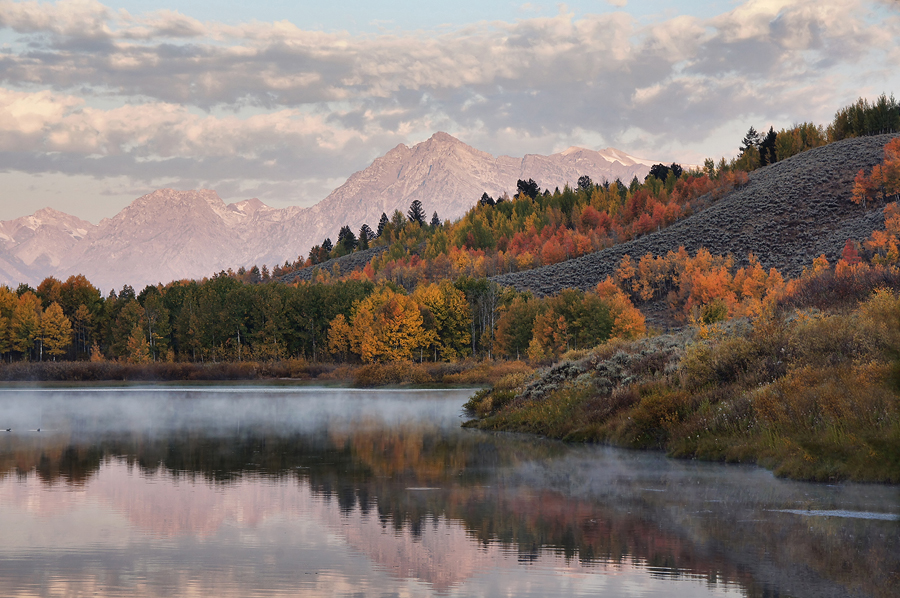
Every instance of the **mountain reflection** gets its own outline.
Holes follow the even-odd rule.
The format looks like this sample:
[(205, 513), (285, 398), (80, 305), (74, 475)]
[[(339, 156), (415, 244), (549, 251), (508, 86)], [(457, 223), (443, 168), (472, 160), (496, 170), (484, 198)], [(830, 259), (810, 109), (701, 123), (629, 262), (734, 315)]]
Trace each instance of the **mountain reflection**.
[[(445, 593), (512, 560), (523, 565), (556, 558), (567, 571), (606, 571), (609, 575), (640, 569), (661, 580), (705, 580), (706, 587), (735, 587), (748, 596), (791, 595), (893, 596), (900, 581), (900, 522), (843, 517), (809, 517), (777, 511), (787, 509), (841, 509), (854, 512), (900, 512), (897, 489), (848, 485), (835, 488), (779, 481), (759, 469), (676, 462), (651, 455), (591, 447), (573, 447), (533, 438), (461, 430), (454, 415), (385, 419), (369, 408), (327, 414), (312, 425), (286, 424), (283, 417), (228, 417), (213, 426), (206, 422), (164, 427), (146, 423), (125, 430), (73, 422), (63, 409), (53, 409), (52, 431), (0, 435), (0, 505), (47, 519), (88, 504), (105, 506), (147, 536), (189, 544), (251, 531), (273, 535), (273, 545), (294, 545), (269, 526), (278, 521), (314, 520), (395, 579), (414, 579)], [(32, 553), (67, 542), (65, 528), (48, 533), (47, 546), (32, 546), (23, 538), (21, 548)], [(15, 540), (2, 549), (12, 563)], [(0, 564), (0, 581), (16, 576)], [(123, 532), (110, 523), (109, 537)]]

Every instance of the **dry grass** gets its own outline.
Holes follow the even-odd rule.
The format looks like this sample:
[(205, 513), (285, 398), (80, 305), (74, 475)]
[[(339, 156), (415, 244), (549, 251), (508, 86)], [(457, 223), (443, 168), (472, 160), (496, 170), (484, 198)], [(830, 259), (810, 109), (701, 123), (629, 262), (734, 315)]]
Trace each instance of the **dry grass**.
[(900, 482), (900, 294), (882, 289), (854, 308), (831, 314), (816, 312), (760, 319), (751, 326), (690, 343), (679, 353), (663, 342), (600, 348), (568, 369), (561, 364), (544, 371), (537, 382), (510, 380), (495, 392), (480, 395), (475, 410), (483, 419), (469, 425), (490, 429), (525, 431), (571, 440), (611, 442), (623, 446), (664, 449), (674, 456), (760, 463), (787, 477), (820, 480), (845, 479)]
[(489, 360), (481, 362), (464, 362), (468, 367), (457, 373), (451, 373), (444, 376), (442, 382), (447, 384), (470, 385), (481, 385), (485, 384), (496, 385), (502, 380), (511, 376), (528, 376), (535, 370), (524, 361), (501, 361)]

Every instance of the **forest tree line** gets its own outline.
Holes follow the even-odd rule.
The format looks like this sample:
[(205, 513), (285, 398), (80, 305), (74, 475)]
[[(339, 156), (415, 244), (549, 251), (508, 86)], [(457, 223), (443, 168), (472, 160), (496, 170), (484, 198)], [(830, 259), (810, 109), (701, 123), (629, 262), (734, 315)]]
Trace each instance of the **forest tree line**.
[(155, 361), (264, 361), (289, 358), (367, 362), (414, 360), (451, 361), (471, 356), (540, 357), (554, 355), (573, 347), (593, 346), (615, 336), (630, 337), (644, 333), (644, 318), (619, 289), (608, 286), (589, 292), (571, 290), (556, 297), (537, 299), (483, 279), (465, 278), (418, 285), (411, 293), (394, 284), (359, 280), (289, 284), (247, 284), (223, 273), (202, 281), (182, 281), (147, 287), (137, 294), (129, 285), (105, 297), (81, 274), (62, 281), (49, 277), (34, 289), (22, 284), (16, 290), (0, 286), (0, 354), (6, 362), (26, 360), (94, 360), (115, 359), (136, 363)]
[[(458, 223), (441, 223), (436, 214), (427, 223), (421, 204), (414, 202), (408, 213), (384, 217), (370, 239), (366, 229), (360, 237), (388, 248), (363, 269), (348, 273), (321, 270), (310, 283), (247, 280), (246, 273), (223, 272), (203, 281), (178, 281), (144, 288), (139, 294), (128, 285), (106, 297), (81, 274), (62, 281), (49, 277), (36, 287), (0, 288), (0, 355), (5, 361), (59, 359), (118, 359), (132, 361), (235, 361), (298, 358), (369, 361), (450, 360), (468, 357), (550, 358), (572, 348), (587, 348), (613, 337), (632, 337), (644, 333), (646, 323), (634, 304), (663, 300), (681, 320), (709, 323), (730, 317), (760, 313), (765, 302), (796, 290), (797, 281), (785, 281), (777, 270), (764, 271), (752, 255), (748, 266), (736, 269), (734, 257), (676, 251), (663, 256), (625, 257), (614, 275), (591, 291), (567, 290), (553, 297), (538, 298), (493, 284), (485, 276), (576, 257), (665, 225), (690, 212), (699, 198), (725, 191), (747, 179), (738, 164), (760, 150), (764, 142), (748, 133), (741, 157), (732, 163), (706, 164), (705, 172), (683, 172), (678, 165), (657, 165), (643, 182), (597, 184), (583, 176), (575, 189), (543, 191), (532, 181), (520, 181), (517, 196), (496, 200), (486, 195)], [(868, 268), (896, 268), (900, 260), (900, 209), (886, 201), (900, 195), (900, 139), (886, 145), (884, 162), (857, 176), (853, 201), (885, 203), (886, 227), (861, 244), (849, 240), (836, 274)], [(843, 135), (897, 124), (871, 115), (900, 115), (896, 101), (882, 97), (873, 107), (862, 101), (835, 116)], [(359, 247), (359, 239), (345, 226), (334, 251), (349, 253)], [(790, 138), (818, 139), (805, 124), (792, 130)], [(810, 266), (814, 273), (831, 267), (822, 256)], [(826, 133), (837, 135), (836, 123)]]

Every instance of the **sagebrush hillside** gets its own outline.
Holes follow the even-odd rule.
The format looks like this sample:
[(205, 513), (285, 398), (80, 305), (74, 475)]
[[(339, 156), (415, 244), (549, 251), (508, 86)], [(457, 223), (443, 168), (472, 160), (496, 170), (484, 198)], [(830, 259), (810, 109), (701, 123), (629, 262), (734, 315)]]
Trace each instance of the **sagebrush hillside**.
[(838, 260), (847, 239), (863, 240), (885, 224), (881, 206), (871, 206), (866, 210), (851, 201), (854, 176), (861, 169), (868, 169), (882, 160), (884, 145), (896, 135), (882, 135), (849, 139), (804, 152), (750, 173), (749, 184), (730, 193), (708, 208), (658, 231), (604, 250), (567, 261), (530, 270), (494, 276), (492, 280), (521, 291), (529, 290), (540, 296), (554, 294), (565, 288), (591, 289), (614, 272), (625, 254), (638, 258), (646, 254), (663, 255), (682, 246), (692, 253), (704, 247), (715, 255), (733, 254), (738, 265), (747, 264), (748, 253), (754, 253), (765, 268), (777, 268), (785, 276), (795, 277), (818, 256), (824, 254), (830, 262)]

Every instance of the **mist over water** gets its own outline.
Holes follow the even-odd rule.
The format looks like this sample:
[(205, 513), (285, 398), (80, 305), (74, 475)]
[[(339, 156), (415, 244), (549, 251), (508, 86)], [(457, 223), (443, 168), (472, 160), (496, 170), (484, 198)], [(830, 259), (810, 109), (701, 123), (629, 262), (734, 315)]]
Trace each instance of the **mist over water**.
[(387, 427), (403, 423), (425, 422), (444, 428), (458, 428), (462, 420), (460, 397), (475, 391), (462, 390), (426, 392), (398, 389), (377, 393), (365, 390), (312, 388), (210, 387), (206, 388), (178, 387), (149, 387), (143, 388), (69, 389), (0, 389), (0, 430), (10, 429), (12, 433), (23, 434), (40, 429), (44, 432), (64, 432), (87, 438), (126, 431), (163, 435), (178, 431), (197, 429), (208, 433), (229, 431), (250, 427), (263, 427), (270, 433), (307, 432), (331, 424), (363, 421)]
[(760, 468), (671, 460), (659, 454), (592, 446), (573, 446), (528, 436), (462, 430), (461, 406), (473, 391), (377, 390), (214, 386), (172, 388), (8, 389), (0, 391), (0, 430), (0, 471), (0, 596), (356, 595), (540, 596), (551, 595), (660, 596), (895, 596), (900, 585), (900, 494), (896, 486), (811, 484), (779, 480)]

